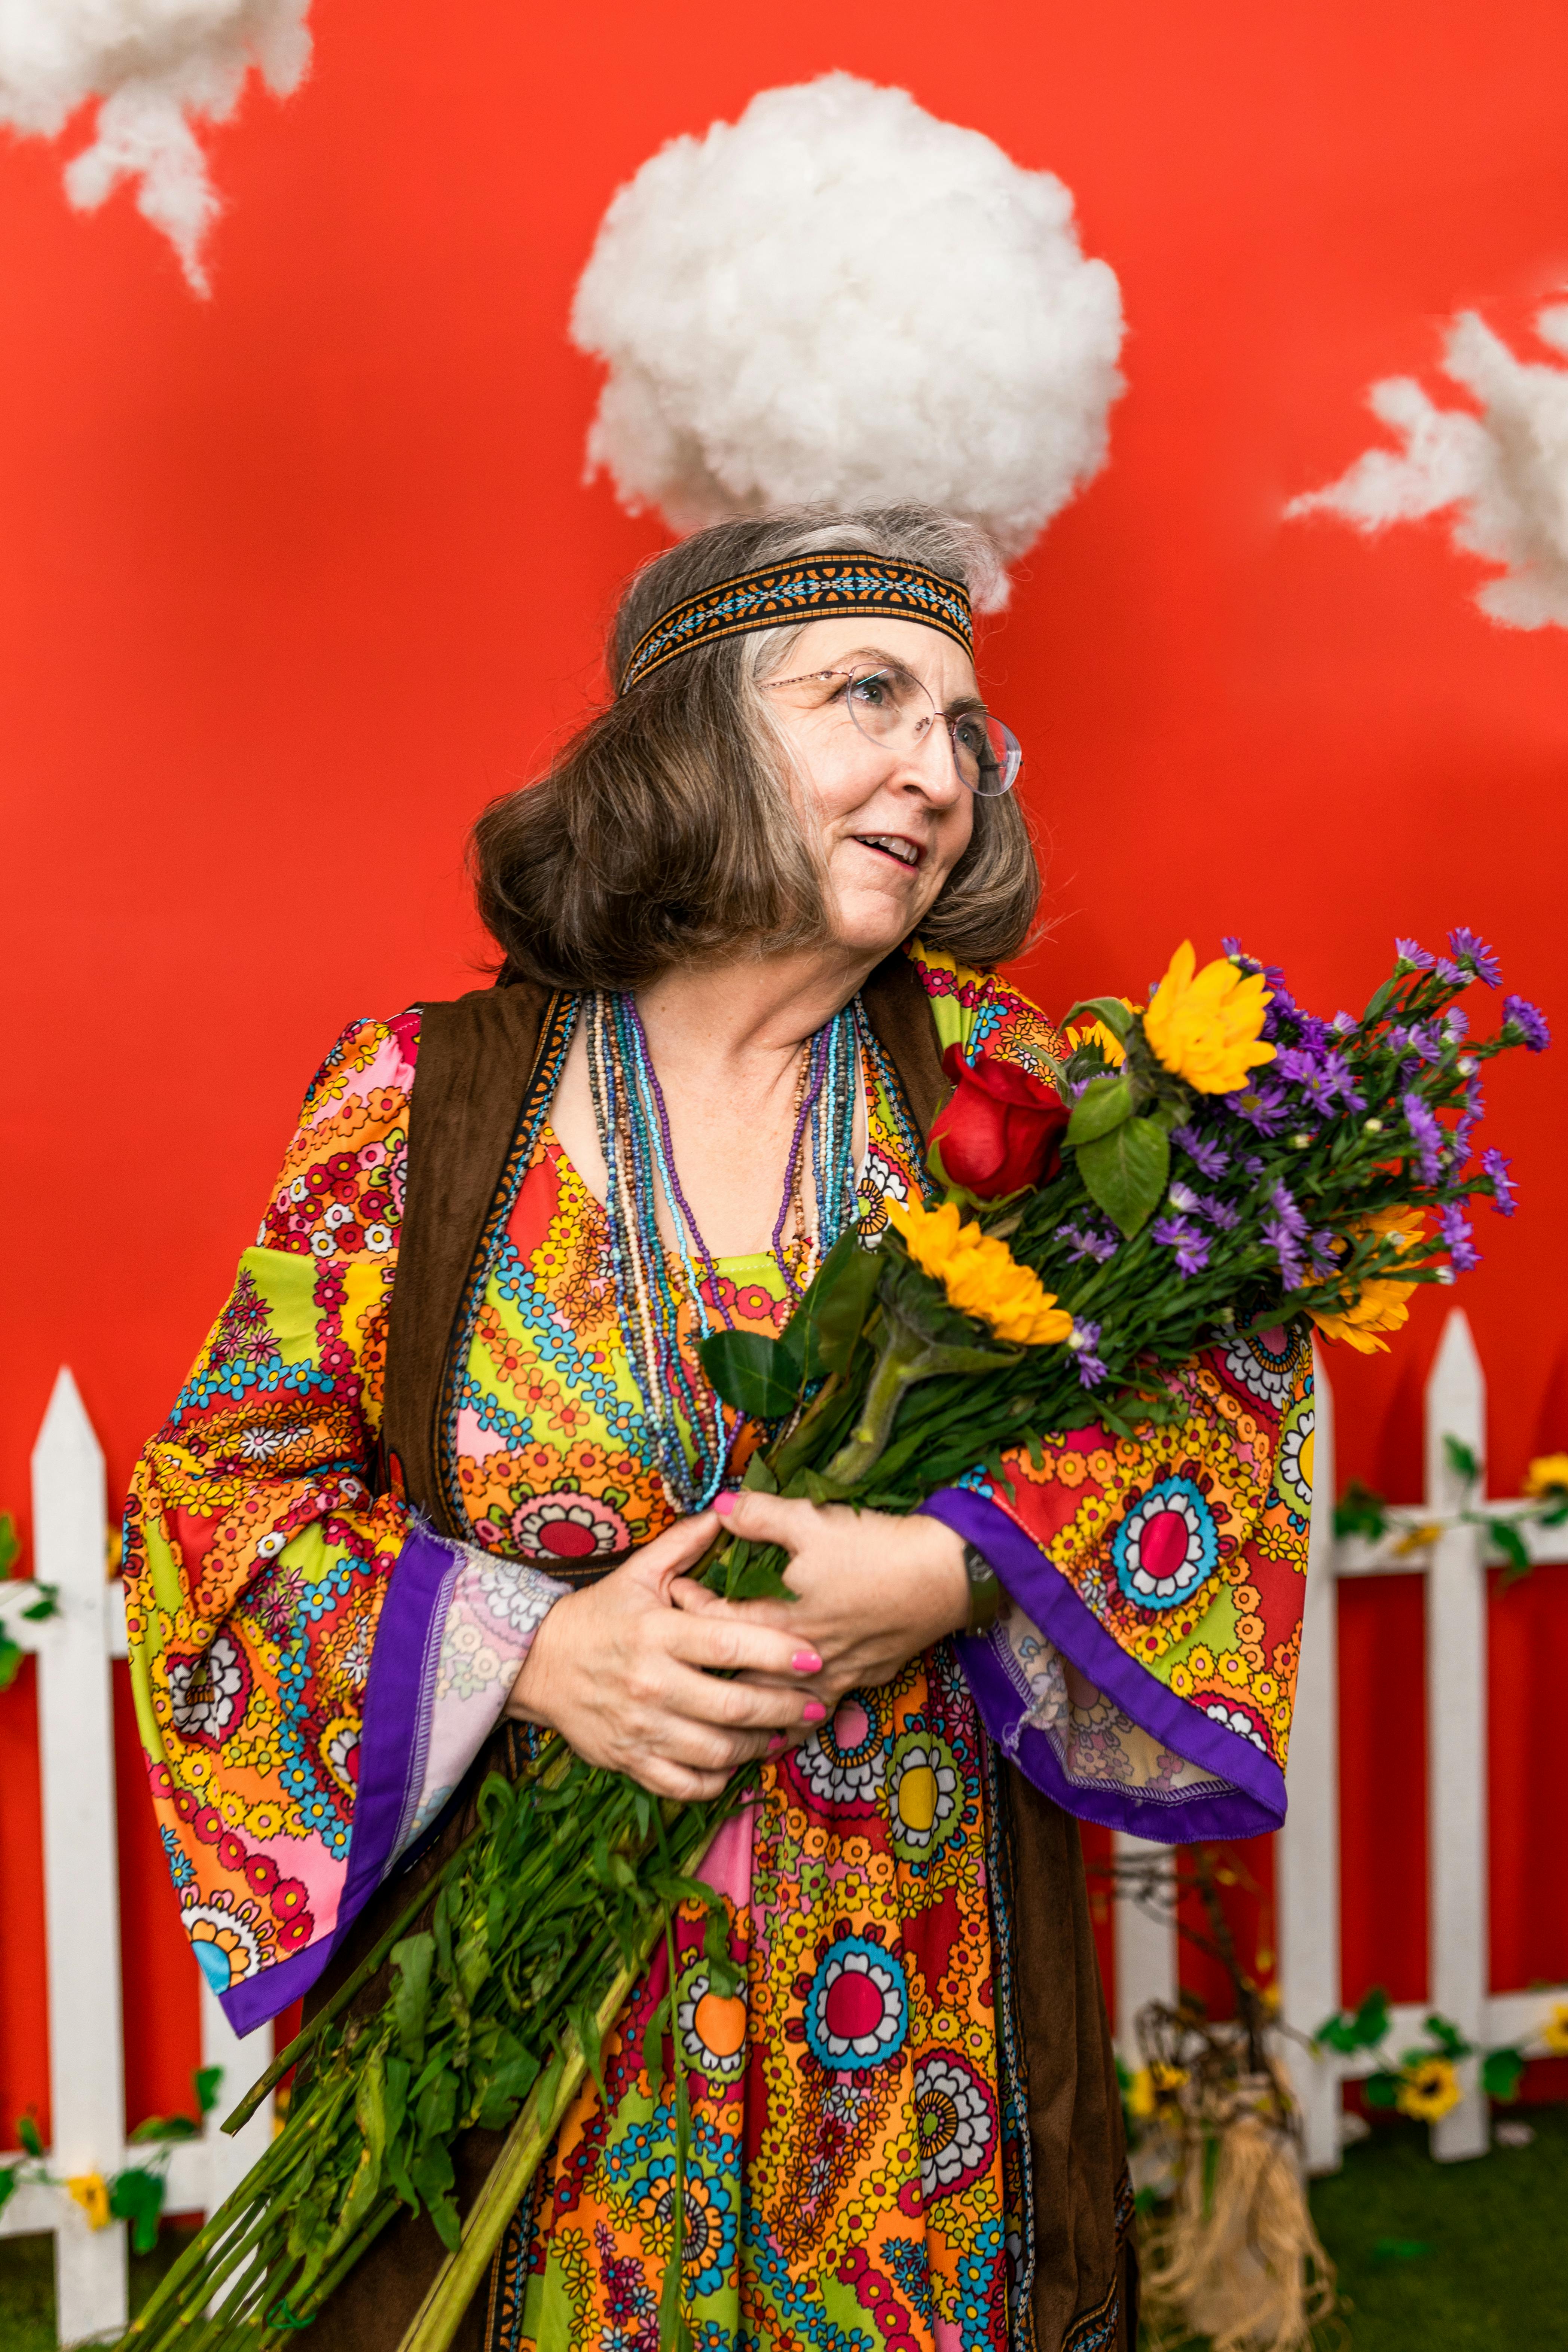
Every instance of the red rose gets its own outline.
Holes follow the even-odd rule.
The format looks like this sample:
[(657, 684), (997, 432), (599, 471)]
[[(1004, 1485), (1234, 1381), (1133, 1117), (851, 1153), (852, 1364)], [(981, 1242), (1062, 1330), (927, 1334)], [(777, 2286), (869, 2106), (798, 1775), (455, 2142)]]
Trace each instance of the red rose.
[(934, 1121), (931, 1135), (931, 1160), (942, 1181), (982, 1201), (994, 1201), (1047, 1181), (1060, 1165), (1060, 1139), (1071, 1112), (1047, 1084), (1015, 1064), (984, 1056), (974, 1064), (967, 1063), (956, 1044), (943, 1054), (943, 1069), (955, 1084), (955, 1093)]

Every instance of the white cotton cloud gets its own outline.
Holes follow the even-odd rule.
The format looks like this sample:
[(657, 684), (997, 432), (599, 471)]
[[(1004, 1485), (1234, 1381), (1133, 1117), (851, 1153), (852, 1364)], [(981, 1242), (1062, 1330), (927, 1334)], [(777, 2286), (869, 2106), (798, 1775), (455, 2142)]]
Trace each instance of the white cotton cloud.
[(679, 531), (738, 513), (823, 500), (847, 507), (913, 497), (982, 524), (1012, 560), (1104, 462), (1123, 325), (1113, 271), (1079, 250), (1070, 191), (1049, 173), (1024, 171), (984, 134), (934, 119), (905, 94), (839, 73), (755, 97), (739, 121), (668, 143), (612, 200), (575, 296), (573, 339), (609, 366), (588, 446), (590, 472), (607, 467), (627, 507), (658, 506)]
[[(1395, 378), (1374, 383), (1367, 398), (1374, 414), (1405, 439), (1404, 450), (1369, 450), (1334, 484), (1290, 501), (1287, 516), (1332, 512), (1366, 533), (1448, 509), (1454, 545), (1505, 569), (1478, 590), (1475, 602), (1495, 621), (1516, 627), (1568, 626), (1568, 365), (1524, 362), (1474, 313), (1463, 313), (1449, 329), (1443, 362), (1446, 373), (1472, 394), (1479, 411), (1441, 408), (1410, 378)], [(1552, 349), (1568, 357), (1568, 306), (1540, 312), (1535, 331)]]
[(307, 68), (310, 46), (305, 22), (310, 0), (0, 0), (0, 122), (21, 133), (54, 137), (82, 104), (99, 100), (93, 142), (72, 161), (64, 174), (68, 196), (79, 208), (93, 209), (125, 178), (137, 182), (137, 207), (171, 240), (195, 290), (208, 291), (200, 250), (220, 205), (191, 121), (223, 121), (232, 113), (253, 67), (279, 97), (294, 89)]

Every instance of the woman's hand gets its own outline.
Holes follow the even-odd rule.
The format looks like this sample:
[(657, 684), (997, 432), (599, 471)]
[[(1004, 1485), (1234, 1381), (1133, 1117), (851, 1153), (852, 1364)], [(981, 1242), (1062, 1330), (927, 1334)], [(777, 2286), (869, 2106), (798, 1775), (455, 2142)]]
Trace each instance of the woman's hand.
[(970, 1591), (961, 1537), (937, 1519), (920, 1514), (902, 1517), (772, 1496), (746, 1489), (719, 1497), (729, 1529), (752, 1540), (776, 1544), (791, 1555), (784, 1580), (796, 1600), (729, 1603), (699, 1585), (677, 1583), (671, 1596), (679, 1611), (707, 1622), (780, 1630), (818, 1654), (823, 1664), (811, 1685), (831, 1710), (847, 1690), (889, 1682), (911, 1657), (967, 1622)]
[[(825, 1718), (826, 1706), (810, 1684), (824, 1664), (797, 1632), (722, 1604), (708, 1616), (672, 1606), (672, 1596), (690, 1590), (680, 1575), (708, 1549), (721, 1523), (709, 1512), (679, 1522), (596, 1583), (558, 1600), (539, 1629), (507, 1702), (507, 1714), (554, 1729), (586, 1762), (626, 1773), (655, 1794), (688, 1801), (717, 1796), (738, 1764), (785, 1745), (785, 1738)], [(747, 1680), (723, 1680), (706, 1668), (746, 1675)]]

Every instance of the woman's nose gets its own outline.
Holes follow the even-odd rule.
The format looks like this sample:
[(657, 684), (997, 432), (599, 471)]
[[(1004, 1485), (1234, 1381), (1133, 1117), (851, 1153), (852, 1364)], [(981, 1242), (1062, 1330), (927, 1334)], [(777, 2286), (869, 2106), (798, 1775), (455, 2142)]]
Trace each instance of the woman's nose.
[(963, 787), (957, 773), (949, 730), (940, 718), (925, 722), (921, 728), (899, 745), (899, 763), (892, 781), (896, 786), (918, 790), (930, 799), (947, 805)]

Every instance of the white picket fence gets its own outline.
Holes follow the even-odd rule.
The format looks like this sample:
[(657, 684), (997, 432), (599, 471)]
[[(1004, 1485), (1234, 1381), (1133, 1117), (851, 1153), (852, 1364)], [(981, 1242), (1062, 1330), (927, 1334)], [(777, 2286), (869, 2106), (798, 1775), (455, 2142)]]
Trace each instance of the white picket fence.
[[(126, 2148), (116, 1821), (110, 1662), (127, 1654), (121, 1587), (106, 1580), (106, 1491), (103, 1456), (68, 1369), (59, 1372), (32, 1459), (36, 1579), (58, 1589), (58, 1614), (34, 1624), (22, 1612), (39, 1596), (33, 1581), (0, 1581), (0, 1615), (12, 1639), (37, 1654), (51, 2125), (48, 2171), (62, 2179), (146, 2163), (151, 2150)], [(96, 2231), (64, 2187), (22, 2186), (0, 2213), (0, 2236), (54, 2233), (58, 2335), (62, 2345), (120, 2333), (127, 2320), (127, 2226), (118, 2221)], [(170, 2160), (168, 2210), (205, 2212), (220, 2202), (269, 2141), (273, 2121), (269, 2101), (232, 2140), (209, 2125), (199, 2137), (174, 2145)], [(238, 2041), (205, 1983), (201, 1989), (201, 2063), (223, 2068), (217, 2113), (220, 2117), (271, 2059), (270, 2027)]]
[[(1494, 1996), (1487, 1984), (1486, 1581), (1480, 1531), (1452, 1527), (1431, 1547), (1400, 1558), (1360, 1541), (1333, 1541), (1332, 1397), (1320, 1368), (1315, 1442), (1317, 1492), (1306, 1592), (1307, 1616), (1289, 1770), (1290, 1811), (1277, 1856), (1282, 2015), (1308, 2032), (1340, 2006), (1336, 1610), (1340, 1577), (1400, 1571), (1426, 1576), (1431, 1957), (1429, 2001), (1481, 2046), (1530, 2042), (1567, 1987)], [(58, 1589), (58, 1614), (33, 1624), (24, 1615), (38, 1587), (26, 1580), (0, 1583), (0, 1621), (38, 1660), (53, 2175), (109, 2174), (147, 2155), (126, 2147), (110, 1662), (127, 1653), (121, 1587), (106, 1580), (104, 1459), (68, 1370), (61, 1370), (33, 1455), (36, 1578)], [(126, 2324), (127, 2244), (122, 2222), (95, 2231), (63, 2187), (24, 2187), (0, 2214), (0, 2236), (47, 2231), (55, 2236), (58, 2337), (63, 2345), (116, 2334)], [(1426, 1391), (1426, 1503), (1390, 1516), (1402, 1528), (1452, 1511), (1460, 1498), (1442, 1443), (1450, 1434), (1484, 1459), (1484, 1381), (1465, 1317), (1451, 1313)], [(1147, 2000), (1173, 2000), (1178, 1977), (1174, 1932), (1122, 1897), (1118, 1906), (1115, 2011), (1119, 2042), (1132, 2055), (1136, 2012)], [(209, 2127), (172, 2151), (168, 2209), (209, 2211), (249, 2167), (273, 2130), (269, 2102), (233, 2140)], [(1308, 2168), (1330, 2171), (1340, 2162), (1340, 2080), (1369, 2062), (1296, 2050), (1291, 2060), (1305, 2116)], [(220, 2116), (271, 2057), (269, 2027), (238, 2042), (205, 1984), (200, 1992), (202, 2063), (223, 2067)], [(1434, 2153), (1446, 2160), (1480, 2153), (1489, 2143), (1488, 2110), (1468, 2060), (1464, 2102), (1432, 2129)], [(1568, 1562), (1568, 1528), (1528, 1533), (1534, 1559)], [(1394, 2009), (1394, 2047), (1417, 2038), (1425, 2006)], [(1168, 1865), (1169, 1850), (1121, 1838), (1122, 1854)]]
[[(1378, 1544), (1333, 1538), (1333, 1399), (1320, 1354), (1316, 1391), (1315, 1487), (1300, 1667), (1288, 1775), (1290, 1808), (1276, 1850), (1280, 2016), (1307, 2034), (1341, 2007), (1337, 1648), (1338, 1582), (1343, 1577), (1402, 1572), (1425, 1575), (1429, 1906), (1428, 2001), (1394, 2006), (1389, 2044), (1395, 2053), (1420, 2041), (1424, 2016), (1437, 2011), (1481, 2049), (1512, 2043), (1543, 2055), (1537, 2035), (1568, 1985), (1497, 1995), (1489, 1984), (1487, 1805), (1487, 1591), (1485, 1538), (1475, 1526), (1449, 1525), (1433, 1544), (1398, 1555), (1398, 1533), (1452, 1515), (1465, 1500), (1443, 1442), (1452, 1436), (1485, 1463), (1485, 1381), (1466, 1316), (1450, 1311), (1425, 1393), (1425, 1504), (1389, 1511), (1394, 1534)], [(1130, 2063), (1137, 2063), (1136, 2014), (1148, 2000), (1172, 2000), (1179, 1970), (1174, 1929), (1151, 1917), (1124, 1891), (1117, 1908), (1116, 2034)], [(1341, 2163), (1341, 2080), (1373, 2070), (1375, 2061), (1286, 2044), (1304, 2119), (1307, 2168), (1319, 2174)], [(1452, 2161), (1483, 2153), (1489, 2144), (1489, 2104), (1479, 2084), (1479, 2055), (1461, 2063), (1462, 2102), (1430, 2129), (1433, 2155)], [(1523, 1529), (1534, 1562), (1568, 1562), (1568, 1528)], [(1168, 1867), (1168, 1850), (1120, 1838), (1121, 1857)], [(1506, 1514), (1524, 1505), (1503, 1502), (1487, 1507)]]

